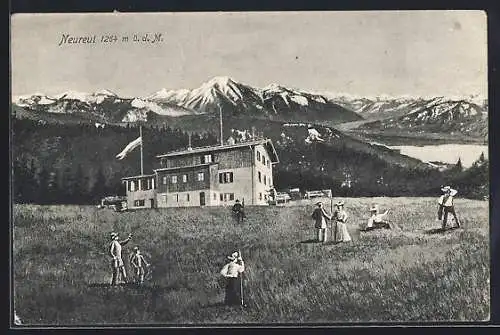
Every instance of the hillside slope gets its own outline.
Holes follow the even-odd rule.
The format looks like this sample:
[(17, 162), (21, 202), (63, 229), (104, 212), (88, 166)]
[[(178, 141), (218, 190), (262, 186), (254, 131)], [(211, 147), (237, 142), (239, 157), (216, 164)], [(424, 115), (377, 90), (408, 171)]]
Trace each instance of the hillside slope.
[[(439, 223), (435, 222), (435, 198), (334, 198), (345, 202), (349, 217), (347, 224), (354, 241), (335, 245), (311, 243), (314, 232), (310, 216), (314, 206), (312, 202), (294, 207), (247, 208), (248, 219), (243, 225), (235, 225), (227, 208), (208, 208), (151, 210), (123, 213), (97, 209), (93, 206), (13, 206), (13, 280), (16, 311), (26, 325), (68, 326), (87, 324), (174, 324), (299, 323), (369, 322), (480, 321), (488, 318), (490, 302), (489, 281), (490, 270), (488, 208), (487, 202), (458, 199), (456, 205), (463, 220), (463, 229), (438, 233)], [(125, 261), (136, 244), (151, 264), (151, 273), (143, 288), (122, 286), (113, 289), (108, 286), (110, 279), (107, 245), (110, 230), (125, 235), (133, 233), (132, 243), (124, 246), (123, 253)], [(223, 307), (224, 282), (218, 272), (234, 250), (241, 250), (246, 266), (243, 289), (246, 309)], [(359, 233), (358, 226), (368, 218), (368, 208), (374, 200), (384, 209), (391, 208), (390, 219), (399, 229)]]

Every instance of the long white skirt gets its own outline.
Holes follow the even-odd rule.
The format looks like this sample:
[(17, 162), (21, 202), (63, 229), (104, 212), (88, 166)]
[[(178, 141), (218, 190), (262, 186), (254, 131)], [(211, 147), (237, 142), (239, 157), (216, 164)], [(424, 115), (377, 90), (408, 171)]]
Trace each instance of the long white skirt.
[(337, 241), (340, 242), (347, 242), (352, 241), (352, 239), (347, 229), (347, 225), (346, 224), (341, 222), (337, 222), (337, 228), (338, 232)]

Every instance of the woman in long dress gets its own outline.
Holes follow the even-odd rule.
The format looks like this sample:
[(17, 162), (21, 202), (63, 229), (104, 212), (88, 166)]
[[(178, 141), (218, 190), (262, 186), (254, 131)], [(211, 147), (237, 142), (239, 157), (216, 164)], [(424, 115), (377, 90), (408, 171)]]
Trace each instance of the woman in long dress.
[(239, 252), (235, 252), (227, 258), (231, 261), (225, 265), (220, 272), (226, 279), (225, 296), (224, 304), (231, 305), (236, 305), (240, 304), (241, 298), (240, 293), (240, 289), (241, 273), (245, 271), (245, 266), (242, 258)]
[(336, 203), (336, 209), (335, 216), (337, 228), (337, 242), (348, 242), (352, 241), (352, 239), (347, 229), (347, 227), (346, 222), (348, 217), (346, 212), (344, 209), (344, 202), (340, 201), (341, 202)]

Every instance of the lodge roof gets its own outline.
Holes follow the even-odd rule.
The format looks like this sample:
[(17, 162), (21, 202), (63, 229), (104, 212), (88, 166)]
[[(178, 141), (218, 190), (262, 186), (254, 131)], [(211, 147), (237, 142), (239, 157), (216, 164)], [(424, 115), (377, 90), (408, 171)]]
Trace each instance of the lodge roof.
[(154, 177), (155, 175), (156, 174), (151, 174), (147, 175), (143, 174), (144, 175), (138, 175), (134, 176), (126, 177), (121, 178), (121, 180), (134, 179), (149, 177)]
[(183, 166), (166, 168), (162, 168), (154, 169), (155, 172), (160, 171), (169, 171), (185, 169), (191, 169), (219, 164), (215, 162), (211, 162), (213, 163), (208, 163), (193, 165)]
[(257, 139), (259, 140), (254, 140), (229, 144), (207, 146), (181, 150), (169, 152), (165, 154), (157, 155), (156, 158), (170, 157), (174, 157), (194, 154), (206, 152), (211, 152), (227, 150), (237, 148), (244, 148), (249, 146), (262, 145), (266, 146), (270, 154), (272, 164), (280, 162), (275, 149), (270, 139)]

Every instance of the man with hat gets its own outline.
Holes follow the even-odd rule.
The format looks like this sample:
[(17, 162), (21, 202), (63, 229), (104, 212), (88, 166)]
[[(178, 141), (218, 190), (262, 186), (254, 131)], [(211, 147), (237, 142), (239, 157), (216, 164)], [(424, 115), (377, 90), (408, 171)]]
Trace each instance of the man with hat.
[(118, 233), (112, 231), (111, 236), (110, 250), (109, 248), (111, 257), (113, 258), (112, 263), (113, 274), (112, 275), (112, 281), (111, 285), (117, 285), (118, 277), (121, 273), (121, 279), (125, 282), (127, 277), (122, 256), (122, 246), (127, 244), (131, 239), (132, 235), (129, 234), (128, 238), (122, 241), (118, 241), (119, 237)]
[(318, 242), (326, 242), (327, 240), (327, 228), (326, 219), (331, 220), (332, 218), (331, 216), (327, 214), (323, 207), (323, 206), (322, 202), (318, 202), (316, 203), (317, 209), (316, 207), (312, 214), (312, 218), (314, 221), (314, 226), (316, 230), (316, 238)]
[(383, 213), (379, 213), (379, 210), (378, 205), (372, 205), (370, 208), (370, 213), (371, 215), (368, 221), (367, 225), (365, 229), (370, 230), (375, 228), (374, 226), (382, 227), (385, 228), (390, 228), (390, 224), (383, 218), (388, 214), (389, 210), (387, 210)]
[(333, 216), (335, 218), (336, 230), (337, 232), (338, 230), (338, 236), (336, 236), (336, 241), (334, 242), (347, 242), (352, 241), (351, 237), (347, 229), (346, 220), (347, 222), (347, 213), (344, 209), (344, 201), (340, 201), (335, 204), (336, 208), (336, 210)]
[(226, 257), (231, 261), (225, 265), (220, 272), (222, 276), (226, 277), (225, 297), (224, 304), (231, 305), (235, 305), (240, 304), (241, 300), (240, 291), (240, 287), (241, 273), (245, 272), (245, 267), (244, 262), (239, 252), (233, 252), (230, 256)]
[(441, 190), (443, 193), (438, 200), (438, 219), (441, 220), (442, 218), (442, 228), (445, 229), (447, 223), (448, 213), (452, 214), (455, 220), (456, 226), (458, 229), (460, 226), (460, 222), (456, 214), (454, 207), (453, 198), (459, 191), (453, 189), (449, 186), (441, 187)]

